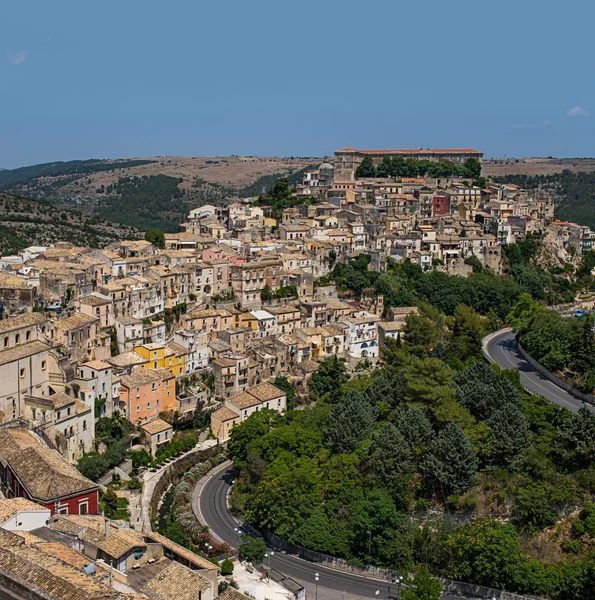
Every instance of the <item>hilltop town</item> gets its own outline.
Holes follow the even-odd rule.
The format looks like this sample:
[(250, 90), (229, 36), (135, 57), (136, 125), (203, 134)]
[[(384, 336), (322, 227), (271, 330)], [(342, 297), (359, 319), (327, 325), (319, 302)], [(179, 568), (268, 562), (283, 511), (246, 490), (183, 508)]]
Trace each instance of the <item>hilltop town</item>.
[[(478, 271), (498, 275), (506, 269), (505, 247), (539, 236), (576, 263), (593, 245), (595, 234), (585, 225), (556, 221), (553, 198), (543, 191), (487, 181), (481, 174), (482, 153), (473, 149), (363, 150), (344, 148), (306, 172), (294, 189), (280, 179), (267, 194), (222, 205), (207, 204), (191, 209), (176, 233), (150, 232), (146, 239), (106, 239), (101, 250), (63, 240), (0, 257), (0, 437), (1, 487), (6, 499), (0, 501), (0, 566), (24, 587), (37, 570), (46, 569), (34, 585), (84, 590), (79, 597), (116, 597), (121, 593), (167, 599), (185, 598), (183, 589), (199, 589), (206, 600), (217, 597), (218, 566), (151, 530), (154, 518), (141, 503), (148, 482), (166, 460), (190, 451), (214, 452), (229, 440), (232, 430), (256, 412), (269, 409), (282, 413), (308, 400), (310, 379), (325, 359), (342, 359), (349, 373), (367, 372), (377, 363), (388, 340), (399, 341), (407, 317), (420, 310), (362, 286), (358, 294), (337, 284), (333, 272), (365, 257), (364, 269), (382, 275), (395, 264), (410, 264), (424, 273), (435, 272), (466, 278)], [(106, 492), (114, 484), (121, 505), (104, 521)], [(187, 426), (199, 431), (198, 439), (184, 434)], [(90, 565), (101, 577), (91, 578), (83, 568)], [(229, 587), (229, 600), (246, 598)], [(116, 422), (118, 435), (104, 432)], [(121, 420), (130, 428), (122, 438)], [(49, 578), (47, 567), (59, 564)]]

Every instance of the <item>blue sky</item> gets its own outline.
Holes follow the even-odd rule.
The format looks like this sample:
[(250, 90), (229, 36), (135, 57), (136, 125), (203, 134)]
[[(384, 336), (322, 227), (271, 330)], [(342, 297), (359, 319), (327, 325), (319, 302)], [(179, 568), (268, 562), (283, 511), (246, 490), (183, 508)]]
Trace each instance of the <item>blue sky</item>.
[(329, 154), (339, 147), (476, 147), (490, 156), (595, 156), (595, 87), (592, 37), (595, 3), (518, 0), (437, 2), (304, 0), (294, 3), (275, 1), (126, 0), (95, 2), (60, 0), (4, 0), (0, 5), (0, 167), (9, 168), (53, 160), (162, 155), (212, 155), (243, 154), (302, 156)]

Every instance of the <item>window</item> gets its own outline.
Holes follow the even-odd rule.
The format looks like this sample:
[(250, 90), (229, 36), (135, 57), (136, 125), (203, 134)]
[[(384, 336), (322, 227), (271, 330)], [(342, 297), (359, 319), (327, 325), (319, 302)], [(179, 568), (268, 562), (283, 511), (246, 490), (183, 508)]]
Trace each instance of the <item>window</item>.
[(87, 422), (85, 419), (83, 422), (83, 431), (86, 431), (87, 429)]
[(62, 507), (58, 506), (57, 511), (56, 509), (57, 514), (66, 515), (68, 515), (68, 506), (64, 506)]
[(156, 406), (159, 406), (160, 402), (160, 401), (158, 398), (156, 401)]
[(137, 413), (141, 412), (140, 411), (140, 405), (137, 405), (136, 410)]
[(25, 377), (25, 368), (21, 368), (20, 371), (20, 377), (23, 378)]
[(154, 381), (152, 384), (152, 390), (153, 392), (156, 391), (156, 384)]
[(31, 333), (32, 332), (28, 331), (26, 333), (26, 341), (29, 341), (31, 338)]
[(88, 502), (86, 501), (82, 502), (79, 502), (79, 514), (82, 515), (87, 515), (88, 513)]
[(140, 388), (137, 388), (136, 390), (136, 394), (137, 398), (140, 397)]
[(147, 402), (147, 409), (150, 409), (150, 402)]
[(19, 344), (20, 342), (20, 334), (16, 334), (15, 337), (15, 344)]
[(42, 371), (46, 370), (46, 362), (45, 360), (41, 362), (41, 369)]
[(7, 335), (4, 339), (4, 348), (7, 348), (8, 347), (9, 339)]

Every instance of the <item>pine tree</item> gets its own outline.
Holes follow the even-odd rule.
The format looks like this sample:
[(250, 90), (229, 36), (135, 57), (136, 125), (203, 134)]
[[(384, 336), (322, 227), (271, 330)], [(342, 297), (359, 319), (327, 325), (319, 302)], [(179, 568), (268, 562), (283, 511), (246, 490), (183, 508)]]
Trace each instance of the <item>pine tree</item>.
[(526, 447), (529, 437), (529, 427), (527, 421), (519, 407), (513, 404), (509, 403), (493, 413), (487, 422), (491, 432), (492, 440), (492, 447), (491, 456), (494, 463), (510, 466), (516, 462)]
[(471, 443), (461, 428), (450, 422), (440, 433), (432, 445), (428, 458), (428, 473), (432, 481), (446, 497), (454, 493), (463, 493), (473, 486), (478, 465), (478, 460)]
[(330, 420), (330, 428), (326, 444), (334, 451), (338, 453), (349, 453), (354, 451), (358, 443), (366, 437), (373, 427), (378, 410), (360, 393), (355, 390), (346, 395), (345, 399), (333, 407), (329, 416)]
[(402, 407), (396, 414), (395, 426), (402, 436), (407, 442), (413, 454), (419, 458), (425, 455), (433, 437), (434, 433), (430, 422), (421, 409), (413, 407)]
[(374, 380), (370, 386), (365, 390), (365, 394), (371, 403), (375, 405), (379, 402), (385, 402), (394, 407), (398, 405), (402, 402), (403, 394), (403, 381), (401, 377), (389, 369), (384, 369)]
[(396, 427), (390, 423), (385, 423), (373, 434), (367, 455), (364, 460), (364, 467), (382, 483), (386, 484), (401, 474), (409, 472), (412, 467), (412, 453), (408, 443)]

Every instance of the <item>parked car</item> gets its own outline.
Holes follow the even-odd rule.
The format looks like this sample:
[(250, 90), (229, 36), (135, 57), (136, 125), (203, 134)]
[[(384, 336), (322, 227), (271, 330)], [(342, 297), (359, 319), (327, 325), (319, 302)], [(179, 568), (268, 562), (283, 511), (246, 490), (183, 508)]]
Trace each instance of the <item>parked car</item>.
[(574, 316), (574, 317), (578, 318), (582, 317), (586, 314), (584, 309), (579, 309), (575, 311)]

